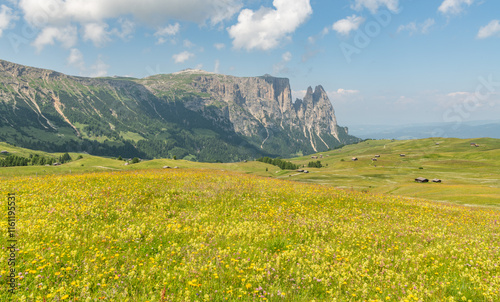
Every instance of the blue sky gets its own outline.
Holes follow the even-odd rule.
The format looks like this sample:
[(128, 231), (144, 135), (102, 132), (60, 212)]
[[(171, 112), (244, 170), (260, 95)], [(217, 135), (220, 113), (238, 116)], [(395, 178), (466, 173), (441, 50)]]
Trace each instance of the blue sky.
[(269, 74), (290, 79), (294, 97), (301, 97), (308, 86), (322, 85), (329, 95), (341, 125), (378, 124), (401, 125), (422, 122), (448, 122), (458, 124), (465, 121), (500, 120), (500, 2), (495, 0), (441, 0), (437, 1), (393, 0), (168, 0), (2, 0), (0, 4), (0, 59), (81, 76), (130, 76), (140, 78), (159, 73), (171, 73), (187, 68), (199, 68), (209, 71), (240, 76), (255, 76)]

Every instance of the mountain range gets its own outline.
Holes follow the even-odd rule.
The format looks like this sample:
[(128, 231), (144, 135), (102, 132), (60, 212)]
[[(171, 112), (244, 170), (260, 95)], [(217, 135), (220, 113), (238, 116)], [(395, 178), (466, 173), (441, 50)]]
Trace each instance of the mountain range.
[(396, 139), (400, 140), (415, 139), (420, 139), (432, 137), (453, 138), (459, 138), (464, 139), (481, 137), (500, 138), (500, 121), (496, 120), (486, 121), (464, 121), (460, 123), (426, 123), (403, 125), (350, 125), (350, 132), (363, 139)]
[(262, 156), (277, 156), (286, 157), (323, 151), (342, 145), (358, 142), (358, 138), (349, 135), (347, 128), (338, 126), (332, 104), (322, 86), (309, 87), (304, 98), (292, 101), (289, 79), (266, 75), (258, 77), (237, 77), (190, 69), (171, 74), (162, 74), (140, 79), (125, 77), (89, 78), (66, 75), (55, 71), (25, 66), (0, 60), (0, 140), (23, 147), (53, 152), (85, 152), (96, 155), (150, 158), (172, 157), (211, 162), (216, 161), (229, 162)]

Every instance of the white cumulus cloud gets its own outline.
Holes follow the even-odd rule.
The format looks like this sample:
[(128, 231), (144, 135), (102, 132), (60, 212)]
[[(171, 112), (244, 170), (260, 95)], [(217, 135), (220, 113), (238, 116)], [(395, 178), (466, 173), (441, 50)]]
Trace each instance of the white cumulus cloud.
[(338, 90), (333, 92), (333, 94), (338, 95), (347, 95), (358, 94), (359, 92), (358, 90), (354, 90), (344, 89), (341, 88), (339, 89)]
[(444, 0), (440, 6), (439, 5), (438, 11), (439, 11), (444, 14), (458, 14), (462, 12), (465, 5), (469, 6), (475, 1), (473, 0)]
[(481, 27), (477, 35), (477, 38), (482, 39), (494, 36), (500, 36), (500, 21), (498, 20), (492, 20), (488, 25)]
[(186, 48), (191, 48), (195, 46), (197, 46), (189, 40), (187, 39), (186, 38), (183, 42), (183, 46)]
[(187, 51), (183, 51), (183, 52), (176, 54), (175, 54), (171, 57), (173, 58), (175, 63), (182, 63), (186, 61), (192, 57), (194, 57), (194, 54)]
[(408, 31), (410, 35), (412, 35), (418, 33), (426, 34), (428, 33), (430, 28), (435, 24), (435, 20), (431, 18), (430, 18), (421, 23), (411, 22), (408, 24), (399, 26), (397, 33), (399, 33), (403, 31)]
[(284, 73), (289, 73), (290, 71), (288, 67), (287, 68), (287, 63), (291, 61), (292, 57), (292, 54), (288, 51), (284, 53), (283, 52), (282, 59), (279, 63), (273, 65), (273, 71), (275, 74)]
[(77, 48), (73, 48), (70, 50), (70, 54), (67, 59), (67, 63), (72, 66), (74, 66), (76, 67), (81, 71), (85, 70), (85, 64), (83, 55), (80, 50), (76, 49)]
[(223, 43), (215, 43), (214, 46), (217, 50), (221, 50), (225, 48), (225, 44)]
[(0, 5), (0, 38), (2, 35), (4, 30), (5, 30), (11, 27), (14, 21), (18, 19), (17, 15), (14, 13), (12, 9), (4, 5)]
[[(32, 24), (37, 24), (41, 25), (42, 22), (52, 25), (59, 24), (71, 21), (82, 23), (101, 22), (107, 19), (117, 18), (124, 15), (129, 15), (139, 22), (150, 24), (160, 24), (167, 20), (172, 19), (196, 22), (202, 24), (208, 21), (214, 25), (230, 18), (241, 9), (241, 0), (171, 0), (167, 1), (161, 0), (148, 0), (144, 1), (130, 0), (51, 0), (19, 0), (19, 7), (23, 10), (26, 20)], [(46, 18), (42, 17), (46, 14)]]
[(130, 20), (121, 18), (117, 20), (121, 27), (121, 30), (114, 28), (111, 33), (119, 37), (124, 40), (127, 40), (132, 38), (132, 34), (134, 31), (135, 27), (135, 23)]
[(110, 42), (110, 36), (109, 38), (110, 33), (107, 31), (108, 25), (105, 23), (89, 23), (84, 26), (84, 33), (83, 37), (84, 41), (88, 41), (88, 40), (92, 41), (95, 46), (100, 47), (104, 46), (109, 40)]
[(363, 94), (359, 90), (339, 88), (339, 89), (331, 91), (327, 91), (327, 94), (331, 102), (335, 105), (335, 109), (347, 106), (350, 108), (359, 108), (364, 107), (363, 104), (365, 100)]
[(441, 108), (449, 108), (458, 104), (460, 104), (468, 107), (471, 112), (482, 107), (485, 108), (496, 106), (500, 103), (500, 95), (498, 92), (494, 92), (484, 93), (489, 90), (484, 89), (483, 91), (468, 92), (466, 91), (458, 91), (440, 95), (438, 99), (438, 103)]
[(157, 43), (158, 44), (162, 44), (166, 42), (167, 41), (166, 37), (172, 36), (176, 35), (179, 31), (180, 30), (180, 26), (179, 22), (174, 24), (170, 24), (157, 30), (154, 34), (154, 36), (158, 38)]
[(78, 69), (81, 76), (96, 77), (102, 77), (108, 75), (108, 69), (111, 67), (103, 61), (102, 55), (98, 55), (97, 59), (96, 59), (95, 63), (88, 67), (85, 63), (84, 56), (80, 50), (76, 48), (72, 48), (68, 57), (67, 58), (67, 64)]
[(102, 77), (107, 75), (108, 71), (108, 70), (110, 66), (105, 63), (102, 58), (103, 57), (99, 55), (99, 56), (95, 64), (93, 64), (90, 68), (93, 72), (89, 75), (92, 77)]
[(56, 27), (45, 27), (37, 37), (33, 43), (37, 50), (37, 51), (41, 51), (46, 45), (54, 45), (55, 41), (57, 41), (61, 43), (64, 48), (70, 48), (74, 46), (78, 40), (77, 35), (77, 28), (72, 25), (60, 28)]
[(296, 99), (303, 99), (307, 91), (308, 90), (293, 90), (291, 91), (292, 99), (295, 103)]
[(352, 15), (353, 16), (349, 16), (344, 19), (339, 20), (333, 24), (332, 29), (342, 35), (347, 36), (349, 35), (351, 31), (356, 31), (365, 20), (363, 17)]
[[(83, 32), (84, 38), (98, 45), (102, 45), (112, 36), (117, 36), (123, 39), (129, 39), (136, 23), (141, 23), (154, 28), (160, 27), (167, 22), (171, 20), (187, 21), (202, 24), (208, 23), (215, 25), (228, 20), (242, 8), (242, 0), (171, 0), (167, 1), (161, 0), (148, 0), (144, 1), (128, 0), (19, 0), (18, 6), (20, 14), (33, 27), (39, 30), (40, 34), (35, 38), (39, 41), (35, 44), (40, 50), (46, 44), (52, 44), (56, 41), (61, 42), (68, 39), (66, 29), (70, 27), (84, 28)], [(0, 14), (0, 31), (5, 18)], [(115, 28), (111, 28), (116, 20), (120, 24)], [(128, 20), (123, 20), (121, 16), (127, 16)], [(158, 37), (159, 41), (165, 37)]]
[(171, 24), (157, 30), (154, 35), (157, 36), (167, 36), (176, 35), (179, 31), (180, 27), (179, 23), (174, 23), (176, 24)]
[(292, 59), (292, 55), (291, 53), (287, 51), (288, 52), (285, 52), (282, 56), (282, 58), (284, 62), (288, 62)]
[(355, 0), (353, 4), (352, 3), (351, 8), (359, 11), (363, 9), (364, 8), (368, 9), (371, 13), (375, 14), (379, 9), (380, 7), (384, 6), (389, 10), (393, 12), (397, 12), (399, 10), (398, 5), (399, 7), (399, 0)]
[(470, 92), (464, 92), (458, 91), (460, 92), (456, 92), (448, 93), (447, 96), (450, 97), (466, 97), (473, 94), (469, 93)]
[(273, 5), (275, 9), (263, 7), (256, 11), (245, 9), (241, 11), (238, 17), (238, 23), (228, 28), (229, 35), (233, 40), (233, 46), (237, 49), (243, 49), (250, 50), (255, 49), (264, 50), (268, 50), (276, 47), (302, 24), (305, 22), (312, 13), (312, 9), (310, 4), (310, 0), (274, 0)]

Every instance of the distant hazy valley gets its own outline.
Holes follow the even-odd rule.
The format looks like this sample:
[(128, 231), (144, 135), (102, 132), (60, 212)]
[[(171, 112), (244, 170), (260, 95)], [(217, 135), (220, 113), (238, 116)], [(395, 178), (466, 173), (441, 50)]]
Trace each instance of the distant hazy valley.
[(433, 137), (441, 137), (446, 138), (450, 137), (463, 139), (481, 137), (500, 138), (500, 121), (477, 121), (475, 122), (464, 122), (459, 124), (455, 123), (436, 123), (416, 124), (404, 126), (384, 125), (350, 125), (349, 130), (352, 135), (365, 139), (419, 139)]

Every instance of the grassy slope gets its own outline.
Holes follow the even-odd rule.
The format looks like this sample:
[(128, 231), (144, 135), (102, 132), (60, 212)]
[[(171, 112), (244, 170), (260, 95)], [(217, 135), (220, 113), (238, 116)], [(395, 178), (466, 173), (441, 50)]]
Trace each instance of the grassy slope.
[[(146, 161), (135, 164), (125, 165), (125, 161), (79, 153), (69, 153), (72, 158), (76, 159), (79, 155), (83, 155), (82, 159), (72, 161), (60, 166), (36, 166), (14, 167), (0, 167), (0, 177), (10, 177), (32, 175), (62, 174), (107, 171), (121, 171), (160, 168), (166, 166), (182, 168), (192, 168), (207, 169), (226, 170), (259, 175), (262, 176), (278, 176), (288, 172), (282, 171), (277, 167), (258, 162), (238, 163), (210, 163), (194, 162), (182, 160), (160, 159)], [(35, 151), (10, 145), (5, 143), (0, 142), (0, 151), (5, 150), (10, 154), (27, 157), (31, 154), (38, 154), (48, 157), (50, 156), (56, 158), (64, 153), (48, 153), (41, 151)], [(0, 155), (1, 158), (7, 155)]]
[[(108, 169), (125, 170), (159, 168), (165, 166), (184, 168), (200, 168), (236, 171), (264, 176), (270, 176), (306, 182), (332, 185), (336, 187), (382, 193), (469, 204), (500, 206), (500, 160), (500, 140), (484, 138), (472, 140), (432, 138), (422, 140), (400, 141), (381, 140), (364, 142), (356, 145), (350, 145), (338, 150), (323, 152), (322, 164), (329, 166), (318, 169), (309, 167), (310, 174), (298, 173), (294, 171), (281, 171), (276, 167), (258, 162), (215, 164), (163, 159), (148, 161), (133, 165), (125, 166), (123, 161), (86, 155), (82, 159), (57, 167), (23, 167), (1, 168), (0, 176), (6, 176), (42, 174), (56, 174), (101, 171)], [(29, 150), (13, 147), (0, 143), (0, 149), (24, 156), (34, 152)], [(429, 179), (438, 178), (443, 180), (442, 184), (428, 183), (422, 184), (413, 182), (415, 178), (421, 176)], [(294, 163), (306, 165), (311, 160), (310, 156), (291, 159)], [(376, 153), (382, 156), (376, 162), (370, 161)], [(479, 144), (478, 148), (470, 146), (470, 141)], [(350, 161), (352, 156), (359, 157), (357, 162)], [(79, 155), (75, 153), (70, 155), (75, 158)], [(400, 158), (401, 152), (407, 155)]]
[[(309, 169), (311, 173), (293, 176), (295, 179), (306, 182), (329, 184), (339, 187), (350, 188), (380, 193), (387, 193), (406, 196), (448, 201), (466, 204), (476, 204), (500, 206), (500, 161), (500, 140), (484, 138), (472, 140), (454, 139), (440, 139), (433, 138), (429, 139), (392, 142), (388, 140), (368, 141), (355, 145), (348, 146), (342, 149), (323, 153), (322, 163), (329, 166), (319, 169)], [(442, 179), (443, 183), (415, 183), (414, 179), (421, 176), (430, 179), (437, 178)], [(291, 160), (296, 163), (305, 163), (311, 160), (309, 156)], [(371, 159), (377, 154), (381, 156), (375, 163)], [(478, 148), (470, 146), (470, 141), (479, 144)], [(359, 161), (353, 162), (350, 157), (357, 157)], [(406, 154), (401, 158), (399, 154)]]
[[(121, 301), (125, 302), (192, 301), (428, 301), (460, 301), (497, 302), (500, 291), (499, 267), (500, 251), (498, 243), (500, 212), (492, 209), (467, 207), (335, 189), (330, 187), (245, 175), (240, 173), (189, 169), (149, 169), (140, 171), (87, 173), (68, 175), (25, 176), (0, 179), (0, 195), (14, 192), (18, 206), (16, 227), (19, 249), (15, 269), (21, 276), (16, 281), (21, 287), (13, 294), (8, 293), (5, 280), (0, 287), (0, 301)], [(0, 252), (0, 278), (6, 280), (8, 253)], [(0, 220), (0, 229), (7, 230), (7, 218)], [(0, 246), (7, 246), (6, 237), (2, 236)]]

